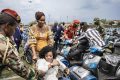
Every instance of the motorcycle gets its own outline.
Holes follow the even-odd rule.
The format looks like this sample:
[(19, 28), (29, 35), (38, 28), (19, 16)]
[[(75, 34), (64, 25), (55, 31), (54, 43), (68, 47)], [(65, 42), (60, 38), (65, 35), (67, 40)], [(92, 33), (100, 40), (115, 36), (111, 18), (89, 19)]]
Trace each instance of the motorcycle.
[(70, 77), (74, 80), (97, 80), (97, 78), (91, 74), (91, 72), (87, 70), (82, 67), (78, 66), (72, 66), (70, 69)]
[(105, 53), (107, 54), (104, 54), (103, 58), (101, 58), (99, 65), (99, 72), (105, 75), (107, 75), (106, 79), (109, 78), (110, 79), (114, 79), (112, 78), (117, 79), (119, 78), (120, 79), (119, 75), (120, 77), (120, 56), (119, 56), (115, 54)]
[(72, 64), (68, 63), (70, 62), (68, 61), (62, 56), (58, 56), (58, 57), (62, 63), (63, 62), (67, 67), (69, 67), (70, 72), (69, 76), (71, 80), (97, 80), (97, 78), (88, 70), (80, 66), (76, 65), (70, 66)]
[(99, 63), (101, 59), (101, 57), (90, 53), (86, 53), (83, 57), (83, 62), (82, 66), (86, 69), (90, 71), (91, 71), (91, 73), (97, 77), (98, 77), (98, 69)]

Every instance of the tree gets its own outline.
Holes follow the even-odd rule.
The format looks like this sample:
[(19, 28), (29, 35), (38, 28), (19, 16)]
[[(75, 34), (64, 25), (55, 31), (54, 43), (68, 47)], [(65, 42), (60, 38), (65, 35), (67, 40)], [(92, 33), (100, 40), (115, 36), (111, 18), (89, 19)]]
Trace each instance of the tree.
[(120, 27), (120, 22), (118, 22), (117, 25), (118, 26)]
[(33, 21), (29, 23), (29, 26), (31, 26), (37, 23), (35, 22), (37, 21)]
[(106, 19), (101, 19), (100, 21), (104, 24), (106, 24), (107, 20), (106, 22)]
[(94, 25), (95, 25), (99, 26), (100, 24), (100, 19), (96, 17), (97, 18), (94, 18), (93, 22), (94, 20)]
[(110, 25), (112, 26), (115, 22), (114, 21), (110, 21), (109, 24)]
[(95, 16), (94, 21), (99, 21), (100, 20), (97, 16), (96, 18)]

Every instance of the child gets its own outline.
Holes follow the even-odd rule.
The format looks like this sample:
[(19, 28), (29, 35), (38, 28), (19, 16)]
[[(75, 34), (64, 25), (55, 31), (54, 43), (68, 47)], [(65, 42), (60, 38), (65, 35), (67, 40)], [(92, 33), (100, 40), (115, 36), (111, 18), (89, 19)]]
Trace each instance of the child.
[(61, 70), (66, 72), (68, 74), (69, 73), (69, 69), (67, 69), (67, 68), (60, 60), (56, 58), (56, 54), (54, 49), (53, 51), (53, 47), (49, 46), (47, 46), (42, 49), (41, 50), (39, 53), (40, 60), (39, 58), (36, 64), (36, 67), (41, 76), (44, 76), (43, 78), (45, 79), (43, 80), (58, 80), (58, 78), (56, 77), (58, 73), (58, 69), (62, 69)]

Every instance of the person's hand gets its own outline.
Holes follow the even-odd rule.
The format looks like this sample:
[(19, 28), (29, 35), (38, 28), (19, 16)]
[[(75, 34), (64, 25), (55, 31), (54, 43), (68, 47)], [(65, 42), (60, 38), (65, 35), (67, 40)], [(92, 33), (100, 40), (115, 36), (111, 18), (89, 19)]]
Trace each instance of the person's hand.
[(44, 77), (45, 76), (45, 72), (40, 70), (39, 69), (39, 73), (38, 73), (40, 77)]
[(61, 40), (65, 39), (64, 38), (64, 36), (60, 37)]
[(50, 42), (49, 46), (53, 46), (52, 42), (51, 44)]
[(78, 40), (76, 40), (72, 43), (75, 44), (79, 43), (78, 42)]
[(51, 62), (48, 66), (48, 68), (54, 67), (53, 66), (53, 64)]
[(70, 70), (67, 68), (64, 70), (65, 74), (69, 75), (70, 74)]
[(53, 66), (59, 66), (60, 65), (58, 61), (57, 61), (55, 58), (51, 64)]

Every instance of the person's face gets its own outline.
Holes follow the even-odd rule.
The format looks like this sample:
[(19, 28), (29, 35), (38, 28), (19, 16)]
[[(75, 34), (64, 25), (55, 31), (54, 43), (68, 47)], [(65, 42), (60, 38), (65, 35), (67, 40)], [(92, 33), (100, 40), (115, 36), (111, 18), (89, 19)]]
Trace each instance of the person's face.
[(58, 23), (56, 23), (53, 25), (57, 27)]
[(6, 24), (4, 28), (5, 35), (8, 37), (11, 37), (15, 32), (16, 27), (17, 25), (12, 26), (7, 24)]
[(71, 26), (68, 26), (68, 30), (71, 30)]
[(73, 24), (74, 27), (76, 28), (80, 25), (76, 23), (77, 24)]
[(53, 60), (53, 56), (52, 52), (48, 52), (45, 56), (46, 61), (50, 62), (50, 64)]
[(43, 27), (43, 26), (45, 23), (45, 16), (42, 16), (38, 21), (38, 26)]

